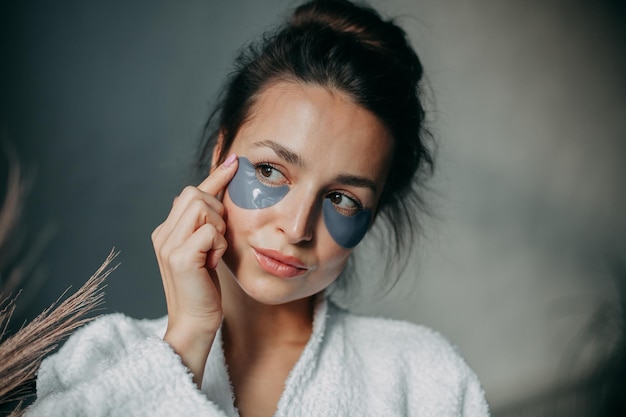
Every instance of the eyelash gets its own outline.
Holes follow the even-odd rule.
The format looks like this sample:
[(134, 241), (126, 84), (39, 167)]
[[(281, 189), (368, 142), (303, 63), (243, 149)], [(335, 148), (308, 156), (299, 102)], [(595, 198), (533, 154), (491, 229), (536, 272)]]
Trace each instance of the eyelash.
[(270, 181), (267, 178), (260, 174), (260, 170), (264, 168), (270, 168), (273, 170), (278, 172), (286, 181), (286, 177), (282, 171), (276, 166), (270, 162), (264, 162), (253, 163), (253, 165), (257, 174), (257, 178), (266, 185), (274, 187), (283, 185), (285, 184), (277, 184)]
[(332, 191), (328, 193), (327, 193), (325, 197), (325, 198), (329, 198), (334, 194), (338, 194), (348, 199), (353, 203), (355, 204), (357, 212), (361, 210), (364, 208), (360, 201), (356, 198), (352, 196), (352, 195), (342, 191)]
[[(288, 182), (285, 175), (277, 166), (272, 163), (268, 161), (260, 161), (258, 162), (253, 162), (253, 165), (257, 174), (257, 178), (266, 185), (275, 187), (283, 185), (285, 184), (277, 184), (267, 180), (267, 178), (262, 175), (260, 175), (259, 171), (264, 168), (270, 168), (276, 171)], [(334, 190), (329, 192), (325, 196), (325, 198), (329, 198), (332, 194), (339, 194), (353, 202), (357, 208), (357, 212), (364, 209), (364, 208), (360, 200), (355, 197), (351, 194), (349, 194), (344, 191), (338, 191)]]

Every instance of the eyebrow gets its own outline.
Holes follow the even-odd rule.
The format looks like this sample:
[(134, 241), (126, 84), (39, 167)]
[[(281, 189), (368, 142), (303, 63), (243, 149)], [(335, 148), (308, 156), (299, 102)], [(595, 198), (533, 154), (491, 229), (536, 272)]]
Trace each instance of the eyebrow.
[(280, 144), (270, 140), (265, 140), (258, 142), (254, 143), (254, 147), (267, 147), (273, 150), (277, 155), (279, 157), (287, 162), (298, 166), (299, 167), (304, 167), (305, 165), (304, 160), (296, 153), (292, 151)]
[(371, 179), (364, 177), (356, 176), (352, 175), (342, 174), (335, 178), (336, 182), (345, 185), (351, 186), (371, 189), (373, 193), (376, 193), (377, 188), (375, 183)]
[[(271, 140), (265, 140), (263, 141), (257, 142), (252, 146), (259, 147), (267, 147), (273, 150), (277, 155), (279, 157), (287, 162), (301, 167), (305, 167), (304, 160), (296, 153), (284, 146)], [(372, 192), (376, 193), (377, 189), (375, 182), (369, 178), (347, 174), (340, 174), (335, 179), (336, 182), (343, 185), (352, 186), (362, 188), (368, 188), (372, 190)]]

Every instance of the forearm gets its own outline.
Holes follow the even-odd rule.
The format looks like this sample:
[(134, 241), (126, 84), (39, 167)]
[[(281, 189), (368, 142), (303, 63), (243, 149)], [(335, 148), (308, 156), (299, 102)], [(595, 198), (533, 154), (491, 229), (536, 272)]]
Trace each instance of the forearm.
[(80, 380), (66, 378), (62, 370), (71, 367), (70, 363), (59, 362), (65, 358), (53, 358), (42, 366), (38, 379), (38, 399), (27, 411), (26, 416), (31, 417), (56, 415), (73, 416), (155, 416), (194, 415), (222, 416), (226, 415), (201, 392), (197, 388), (192, 380), (192, 376), (169, 345), (155, 335), (140, 342), (125, 354), (106, 364), (97, 364), (93, 368), (80, 370), (81, 376)]
[(193, 381), (199, 389), (200, 388), (207, 359), (212, 345), (215, 338), (215, 332), (193, 335), (183, 331), (174, 329), (168, 329), (163, 340), (168, 343), (171, 347), (180, 357), (183, 363), (189, 370), (193, 377)]

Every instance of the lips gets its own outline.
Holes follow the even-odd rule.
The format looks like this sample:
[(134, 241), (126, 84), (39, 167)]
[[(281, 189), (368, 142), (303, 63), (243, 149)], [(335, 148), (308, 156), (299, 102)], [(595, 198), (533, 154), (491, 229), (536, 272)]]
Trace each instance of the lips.
[(278, 251), (267, 249), (261, 249), (253, 248), (254, 253), (262, 269), (271, 274), (283, 278), (293, 278), (304, 274), (309, 268), (301, 261), (295, 257), (285, 255)]

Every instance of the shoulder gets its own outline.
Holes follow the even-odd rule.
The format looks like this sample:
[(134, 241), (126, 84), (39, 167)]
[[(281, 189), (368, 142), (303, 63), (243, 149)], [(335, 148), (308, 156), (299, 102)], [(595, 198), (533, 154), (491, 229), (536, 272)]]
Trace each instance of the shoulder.
[(362, 316), (331, 306), (329, 313), (332, 324), (329, 329), (329, 340), (334, 338), (335, 350), (338, 345), (353, 371), (350, 379), (357, 379), (364, 375), (363, 385), (378, 393), (384, 393), (386, 401), (406, 403), (411, 410), (423, 410), (427, 415), (449, 415), (439, 411), (433, 412), (426, 405), (443, 402), (459, 412), (452, 415), (488, 415), (488, 409), (480, 383), (476, 375), (463, 358), (458, 349), (439, 333), (427, 327), (402, 320)]
[(103, 355), (114, 354), (132, 347), (137, 341), (142, 340), (149, 336), (156, 335), (162, 336), (167, 322), (167, 317), (154, 320), (135, 319), (119, 313), (100, 316), (78, 330), (70, 337), (57, 354), (63, 356), (80, 357), (89, 351), (96, 351)]
[(65, 385), (75, 380), (80, 380), (85, 377), (85, 373), (97, 372), (101, 371), (120, 358), (126, 355), (138, 345), (138, 343), (152, 336), (161, 337), (166, 327), (167, 317), (154, 320), (142, 320), (131, 318), (119, 313), (115, 313), (99, 317), (77, 330), (72, 335), (57, 352), (45, 358), (39, 371), (39, 379), (53, 376)]
[(341, 357), (341, 369), (347, 373), (345, 380), (360, 386), (359, 392), (370, 392), (371, 408), (380, 405), (382, 411), (386, 405), (393, 404), (399, 414), (467, 416), (487, 416), (489, 413), (483, 390), (476, 375), (468, 365), (455, 346), (439, 333), (427, 327), (404, 321), (386, 318), (368, 317), (351, 313), (329, 304), (327, 339), (328, 348), (336, 356)]
[(464, 366), (465, 362), (461, 356), (457, 348), (438, 332), (428, 327), (401, 320), (377, 317), (370, 317), (356, 314), (334, 307), (338, 325), (346, 338), (355, 344), (355, 349), (365, 351), (385, 357), (390, 356), (397, 358), (402, 358), (407, 361), (432, 363), (435, 359), (439, 364), (448, 364), (452, 366)]

